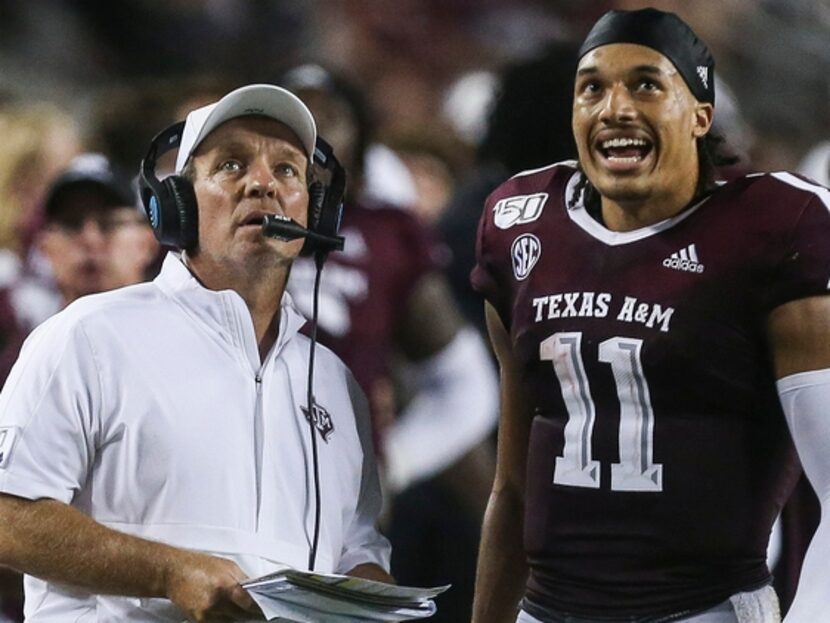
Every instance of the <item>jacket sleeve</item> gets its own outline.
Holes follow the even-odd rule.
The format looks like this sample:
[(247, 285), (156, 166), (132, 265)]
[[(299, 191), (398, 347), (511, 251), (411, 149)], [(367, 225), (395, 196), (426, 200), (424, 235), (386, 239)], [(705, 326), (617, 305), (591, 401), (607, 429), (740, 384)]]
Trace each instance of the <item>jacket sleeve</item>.
[(354, 411), (362, 452), (362, 466), (359, 498), (354, 513), (344, 531), (343, 549), (335, 571), (339, 573), (346, 573), (360, 564), (373, 563), (389, 572), (391, 547), (388, 541), (379, 531), (377, 522), (382, 506), (382, 497), (371, 433), (371, 424), (368, 403), (364, 394), (350, 373), (347, 373), (349, 392)]
[(44, 323), (28, 338), (0, 396), (0, 492), (30, 499), (49, 498), (69, 504), (86, 481), (88, 471), (95, 459), (96, 435), (101, 407), (101, 385), (90, 342), (82, 324), (68, 322), (60, 315)]

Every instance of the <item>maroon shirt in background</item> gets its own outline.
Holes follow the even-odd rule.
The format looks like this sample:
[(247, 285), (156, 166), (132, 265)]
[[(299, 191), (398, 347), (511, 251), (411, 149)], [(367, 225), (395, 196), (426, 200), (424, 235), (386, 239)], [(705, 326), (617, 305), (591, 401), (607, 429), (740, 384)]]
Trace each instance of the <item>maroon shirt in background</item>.
[(0, 290), (0, 387), (2, 387), (18, 355), (28, 331), (20, 321), (12, 301), (11, 291), (3, 286)]
[(571, 165), (557, 165), (512, 177), (488, 198), (479, 228), (477, 263), (472, 275), (473, 286), (495, 307), (509, 333), (534, 412), (529, 451), (525, 519), (525, 546), (531, 570), (526, 597), (540, 607), (589, 616), (655, 616), (716, 605), (737, 591), (751, 589), (769, 581), (765, 552), (771, 527), (800, 470), (777, 398), (764, 331), (768, 312), (785, 301), (828, 293), (830, 272), (830, 192), (790, 174), (749, 175), (719, 187), (710, 197), (674, 218), (634, 232), (614, 233), (591, 218), (575, 196), (580, 176)]
[[(18, 355), (27, 333), (26, 329), (20, 321), (12, 301), (11, 291), (6, 287), (1, 287), (0, 292), (0, 388), (4, 385), (7, 377)], [(0, 567), (0, 620), (17, 621), (22, 621), (23, 613), (23, 595), (21, 575), (13, 570)]]
[[(422, 277), (439, 268), (437, 244), (431, 233), (411, 214), (402, 209), (376, 205), (346, 205), (340, 233), (346, 238), (344, 251), (330, 253), (323, 271), (319, 306), (318, 339), (338, 355), (348, 366), (367, 395), (371, 397), (377, 383), (389, 379), (389, 365), (406, 306), (413, 289)], [(312, 314), (312, 296), (315, 270), (312, 260), (298, 257), (293, 266), (288, 288), (300, 311), (309, 319)]]

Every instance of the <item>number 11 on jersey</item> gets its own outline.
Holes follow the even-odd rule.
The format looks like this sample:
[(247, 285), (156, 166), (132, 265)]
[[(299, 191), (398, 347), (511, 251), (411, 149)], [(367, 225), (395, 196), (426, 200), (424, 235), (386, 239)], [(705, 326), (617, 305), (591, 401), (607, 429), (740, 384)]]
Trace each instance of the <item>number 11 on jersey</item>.
[[(635, 338), (614, 337), (600, 343), (598, 351), (598, 361), (610, 364), (615, 381), (620, 407), (619, 448), (619, 462), (611, 465), (611, 489), (615, 491), (631, 491), (662, 492), (662, 465), (653, 463), (653, 438), (654, 416), (647, 382), (644, 376), (640, 355), (643, 341)], [(540, 358), (544, 361), (551, 361), (559, 382), (568, 417), (564, 432), (564, 444), (563, 455), (556, 458), (553, 477), (553, 483), (570, 486), (600, 488), (600, 462), (592, 459), (592, 436), (596, 410), (582, 356), (582, 334), (578, 332), (562, 332), (553, 334), (540, 343)]]

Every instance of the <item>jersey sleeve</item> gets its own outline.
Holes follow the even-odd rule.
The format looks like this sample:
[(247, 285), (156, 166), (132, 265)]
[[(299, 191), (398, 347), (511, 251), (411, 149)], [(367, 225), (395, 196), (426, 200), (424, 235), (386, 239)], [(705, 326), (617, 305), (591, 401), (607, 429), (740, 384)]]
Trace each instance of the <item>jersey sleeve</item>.
[(500, 271), (498, 259), (499, 253), (497, 247), (498, 239), (497, 232), (493, 231), (494, 226), (491, 205), (493, 201), (493, 194), (486, 201), (478, 226), (476, 241), (476, 262), (470, 274), (470, 279), (473, 289), (478, 293), (497, 310), (503, 322), (507, 325), (507, 304), (505, 298), (505, 288), (501, 284), (503, 280), (500, 276)]
[(816, 192), (811, 194), (785, 243), (783, 255), (775, 269), (775, 276), (767, 292), (767, 308), (772, 309), (787, 302), (808, 297), (830, 294), (830, 191), (815, 185)]
[(69, 503), (85, 483), (88, 470), (94, 460), (94, 433), (101, 400), (100, 384), (89, 341), (81, 325), (69, 326), (59, 318), (53, 318), (34, 331), (26, 341), (0, 396), (0, 492), (30, 499), (49, 498)]

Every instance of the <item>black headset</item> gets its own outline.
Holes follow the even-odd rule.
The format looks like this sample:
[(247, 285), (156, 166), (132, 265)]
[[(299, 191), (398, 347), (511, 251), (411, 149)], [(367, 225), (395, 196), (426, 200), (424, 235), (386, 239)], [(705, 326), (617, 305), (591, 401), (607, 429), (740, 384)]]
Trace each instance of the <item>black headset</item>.
[[(186, 122), (177, 122), (154, 137), (140, 167), (138, 178), (139, 192), (152, 229), (161, 244), (185, 250), (193, 250), (198, 242), (198, 209), (194, 188), (189, 180), (179, 175), (171, 175), (159, 180), (156, 174), (156, 163), (163, 154), (179, 147)], [(308, 228), (314, 235), (306, 236), (301, 255), (308, 256), (342, 247), (342, 239), (338, 235), (342, 215), (346, 176), (345, 171), (335, 156), (331, 146), (318, 136), (310, 169)]]

